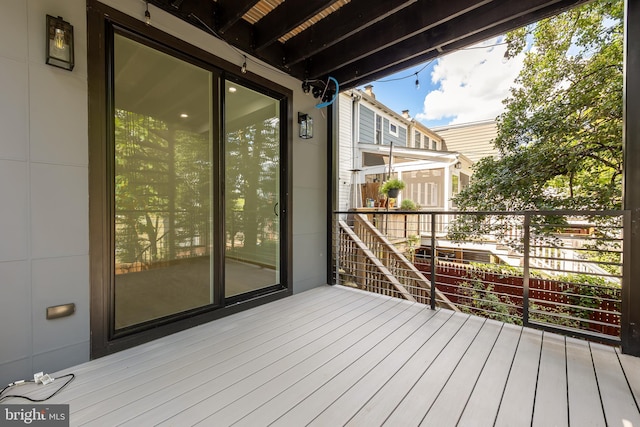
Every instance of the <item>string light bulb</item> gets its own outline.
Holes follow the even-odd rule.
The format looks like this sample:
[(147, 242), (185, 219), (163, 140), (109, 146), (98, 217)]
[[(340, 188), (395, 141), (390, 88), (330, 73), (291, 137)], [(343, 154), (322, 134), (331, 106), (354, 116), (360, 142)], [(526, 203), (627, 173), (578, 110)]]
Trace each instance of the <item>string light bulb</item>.
[(241, 72), (244, 74), (246, 74), (247, 70), (247, 67), (246, 56), (244, 56), (244, 61), (241, 68)]
[(148, 6), (149, 6), (148, 1), (146, 3), (146, 9), (144, 14), (145, 18), (145, 22), (148, 27), (151, 23), (151, 17)]
[(415, 73), (416, 78), (415, 82), (415, 86), (416, 90), (419, 90), (420, 89), (420, 85), (418, 77), (418, 73)]

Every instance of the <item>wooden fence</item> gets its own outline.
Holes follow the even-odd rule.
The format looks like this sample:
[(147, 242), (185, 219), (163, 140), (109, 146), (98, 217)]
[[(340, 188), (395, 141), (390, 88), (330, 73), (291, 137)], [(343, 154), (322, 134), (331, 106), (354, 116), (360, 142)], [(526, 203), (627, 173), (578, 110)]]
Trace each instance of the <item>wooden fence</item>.
[[(580, 323), (581, 329), (618, 337), (620, 333), (621, 289), (574, 283), (569, 283), (551, 279), (529, 278), (529, 308), (531, 320), (557, 324)], [(483, 270), (473, 265), (438, 261), (436, 265), (436, 287), (452, 302), (461, 306), (469, 304), (469, 284), (480, 283), (492, 287), (492, 293), (498, 296), (502, 302), (512, 307), (522, 317), (524, 280), (522, 276), (509, 275)], [(422, 259), (415, 264), (418, 269), (425, 272), (431, 272), (430, 260)]]

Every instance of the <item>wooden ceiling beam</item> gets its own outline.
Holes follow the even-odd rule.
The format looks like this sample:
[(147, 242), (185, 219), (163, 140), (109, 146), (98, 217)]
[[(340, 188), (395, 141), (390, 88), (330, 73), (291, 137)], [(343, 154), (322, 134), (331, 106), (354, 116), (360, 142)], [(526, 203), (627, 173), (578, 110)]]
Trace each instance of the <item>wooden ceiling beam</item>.
[(224, 34), (227, 30), (240, 21), (245, 14), (254, 7), (258, 0), (217, 0), (216, 5), (216, 22), (218, 23), (217, 30), (220, 34)]
[(280, 70), (286, 73), (303, 80), (305, 71), (303, 64), (298, 64), (291, 66), (284, 66), (285, 51), (284, 46), (280, 43), (275, 43), (257, 52), (253, 46), (254, 40), (252, 36), (253, 26), (243, 19), (228, 29), (226, 33), (222, 35), (225, 41), (240, 51), (259, 59)]
[[(478, 43), (489, 38), (504, 34), (509, 31), (530, 24), (572, 8), (589, 0), (560, 0), (526, 13), (521, 13), (517, 16), (512, 15), (493, 26), (488, 26), (473, 33), (455, 36), (456, 27), (461, 27), (462, 21), (453, 21), (438, 29), (437, 33), (432, 34), (431, 47), (419, 50), (415, 49), (413, 54), (409, 51), (405, 51), (404, 61), (385, 57), (393, 49), (382, 51), (371, 57), (333, 71), (332, 76), (338, 80), (342, 89), (352, 88), (426, 62), (444, 54)], [(477, 18), (477, 14), (473, 14), (473, 19)]]
[(306, 22), (331, 5), (336, 0), (306, 0), (302, 2), (296, 2), (295, 5), (285, 2), (281, 4), (255, 24), (255, 49), (259, 51), (276, 42), (281, 37)]
[[(457, 17), (478, 9), (493, 4), (491, 0), (460, 0), (456, 1), (448, 0), (421, 0), (416, 3), (385, 19), (351, 36), (311, 57), (311, 68), (309, 72), (312, 78), (330, 73), (331, 70), (341, 67), (389, 47), (394, 46), (405, 40), (425, 34), (429, 30)], [(492, 10), (503, 6), (494, 5)]]
[(418, 1), (419, 0), (351, 0), (350, 2), (306, 30), (286, 42), (285, 47), (287, 54), (285, 65), (289, 66), (304, 60), (317, 53), (383, 20)]

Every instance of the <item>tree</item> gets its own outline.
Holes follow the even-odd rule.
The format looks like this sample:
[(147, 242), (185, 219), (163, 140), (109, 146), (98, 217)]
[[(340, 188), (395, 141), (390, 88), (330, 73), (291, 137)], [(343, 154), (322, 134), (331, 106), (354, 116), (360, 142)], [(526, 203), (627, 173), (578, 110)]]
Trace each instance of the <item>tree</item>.
[(476, 163), (471, 185), (458, 194), (454, 199), (460, 210), (498, 211), (566, 209), (619, 209), (621, 205), (622, 157), (623, 3), (619, 0), (600, 0), (507, 34), (508, 56), (513, 57), (533, 45), (526, 53), (524, 65), (509, 98), (504, 101), (506, 110), (498, 119), (498, 134), (494, 143), (501, 153), (498, 159), (486, 158)]

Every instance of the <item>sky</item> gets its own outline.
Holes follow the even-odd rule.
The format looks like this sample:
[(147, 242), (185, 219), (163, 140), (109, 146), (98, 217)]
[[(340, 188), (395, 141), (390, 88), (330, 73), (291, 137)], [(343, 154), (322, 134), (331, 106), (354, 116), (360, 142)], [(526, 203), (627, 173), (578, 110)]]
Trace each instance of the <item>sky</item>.
[[(524, 54), (508, 60), (503, 59), (506, 47), (501, 36), (446, 55), (435, 60), (371, 82), (377, 100), (399, 113), (408, 108), (410, 116), (415, 118), (430, 128), (444, 125), (465, 123), (496, 118), (503, 110), (502, 100), (509, 96), (509, 90), (522, 67)], [(416, 72), (420, 89), (416, 89)], [(363, 89), (364, 85), (358, 88)]]

